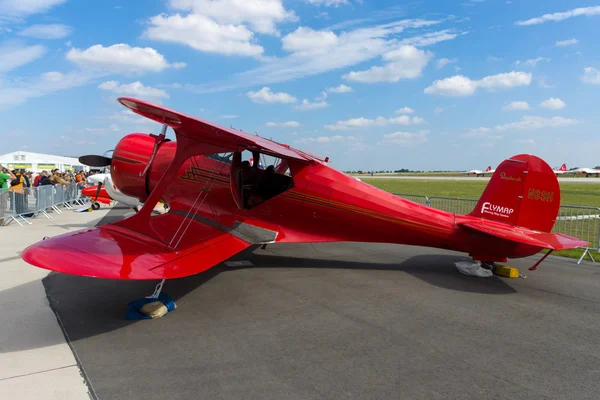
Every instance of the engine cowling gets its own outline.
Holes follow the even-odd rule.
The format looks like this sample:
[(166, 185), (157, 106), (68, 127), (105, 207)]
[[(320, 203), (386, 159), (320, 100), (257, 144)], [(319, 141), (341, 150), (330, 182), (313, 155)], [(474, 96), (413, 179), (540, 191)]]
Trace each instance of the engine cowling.
[(111, 176), (114, 183), (121, 192), (126, 195), (138, 198), (142, 202), (146, 200), (150, 192), (147, 185), (148, 163), (150, 162), (156, 141), (155, 138), (147, 134), (133, 133), (122, 138), (117, 145), (112, 156), (111, 171)]

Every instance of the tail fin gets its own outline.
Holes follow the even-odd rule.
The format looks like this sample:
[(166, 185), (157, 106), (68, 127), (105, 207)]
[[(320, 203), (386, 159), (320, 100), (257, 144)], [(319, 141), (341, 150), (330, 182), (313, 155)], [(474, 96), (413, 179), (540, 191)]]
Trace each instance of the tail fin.
[(484, 171), (486, 172), (491, 171), (491, 166), (488, 166), (486, 170)]
[(475, 208), (469, 215), (543, 232), (550, 232), (554, 226), (560, 205), (560, 186), (553, 170), (544, 160), (532, 155), (520, 154), (503, 161), (496, 170)]
[(559, 170), (562, 171), (567, 171), (567, 167), (566, 164), (562, 164)]

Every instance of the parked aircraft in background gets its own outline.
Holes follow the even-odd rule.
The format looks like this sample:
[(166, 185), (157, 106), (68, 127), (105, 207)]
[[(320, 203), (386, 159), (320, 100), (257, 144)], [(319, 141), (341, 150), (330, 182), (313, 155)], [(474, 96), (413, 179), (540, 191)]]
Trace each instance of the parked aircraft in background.
[(562, 164), (560, 168), (558, 170), (554, 170), (554, 173), (557, 174), (563, 174), (571, 172), (567, 170), (567, 168), (566, 164)]
[(600, 175), (600, 169), (586, 168), (579, 168), (577, 169), (569, 172), (573, 172), (575, 174), (585, 174), (586, 176), (587, 177), (595, 175), (595, 177), (599, 177)]
[(489, 165), (485, 171), (479, 170), (472, 170), (463, 172), (463, 174), (473, 175), (480, 176), (484, 176), (487, 174), (493, 174), (495, 171), (495, 169), (492, 169)]
[[(90, 198), (92, 202), (92, 209), (96, 210), (100, 208), (100, 203), (109, 204), (114, 200), (130, 207), (135, 208), (141, 207), (142, 203), (137, 198), (125, 195), (119, 191), (113, 182), (110, 173), (100, 173), (89, 176), (87, 180), (88, 184), (95, 185), (86, 188), (82, 190), (82, 195)], [(81, 158), (86, 162), (90, 162), (90, 156), (84, 156)], [(106, 157), (98, 156), (91, 156), (93, 158), (98, 158), (103, 159)], [(92, 161), (91, 165), (95, 165)]]

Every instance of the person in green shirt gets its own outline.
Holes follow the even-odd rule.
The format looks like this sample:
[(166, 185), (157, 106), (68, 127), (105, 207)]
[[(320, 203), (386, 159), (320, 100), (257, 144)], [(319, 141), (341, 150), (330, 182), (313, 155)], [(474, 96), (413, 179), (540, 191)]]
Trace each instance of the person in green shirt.
[(16, 177), (13, 173), (13, 172), (8, 169), (3, 167), (1, 163), (0, 165), (0, 189), (8, 189), (9, 185), (8, 184), (9, 180), (13, 180), (17, 178)]
[(7, 208), (8, 204), (9, 197), (8, 190), (8, 184), (9, 180), (15, 179), (17, 177), (11, 171), (3, 167), (0, 163), (0, 226), (4, 224), (4, 213)]

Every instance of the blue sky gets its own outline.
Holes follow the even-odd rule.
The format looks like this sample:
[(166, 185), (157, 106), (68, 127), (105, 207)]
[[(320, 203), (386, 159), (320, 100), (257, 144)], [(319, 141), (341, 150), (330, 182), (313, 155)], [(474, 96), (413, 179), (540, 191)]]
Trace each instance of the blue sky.
[(4, 130), (0, 153), (22, 150), (67, 155), (101, 153), (113, 147), (121, 137), (131, 132), (159, 132), (160, 126), (131, 114), (116, 102), (117, 96), (134, 96), (224, 125), (256, 133), (327, 157), (338, 169), (483, 169), (517, 153), (533, 153), (545, 159), (551, 166), (592, 167), (600, 164), (598, 131), (600, 90), (600, 5), (593, 1), (457, 0), (433, 1), (333, 0), (105, 0), (96, 2), (69, 0), (0, 0), (0, 117)]

